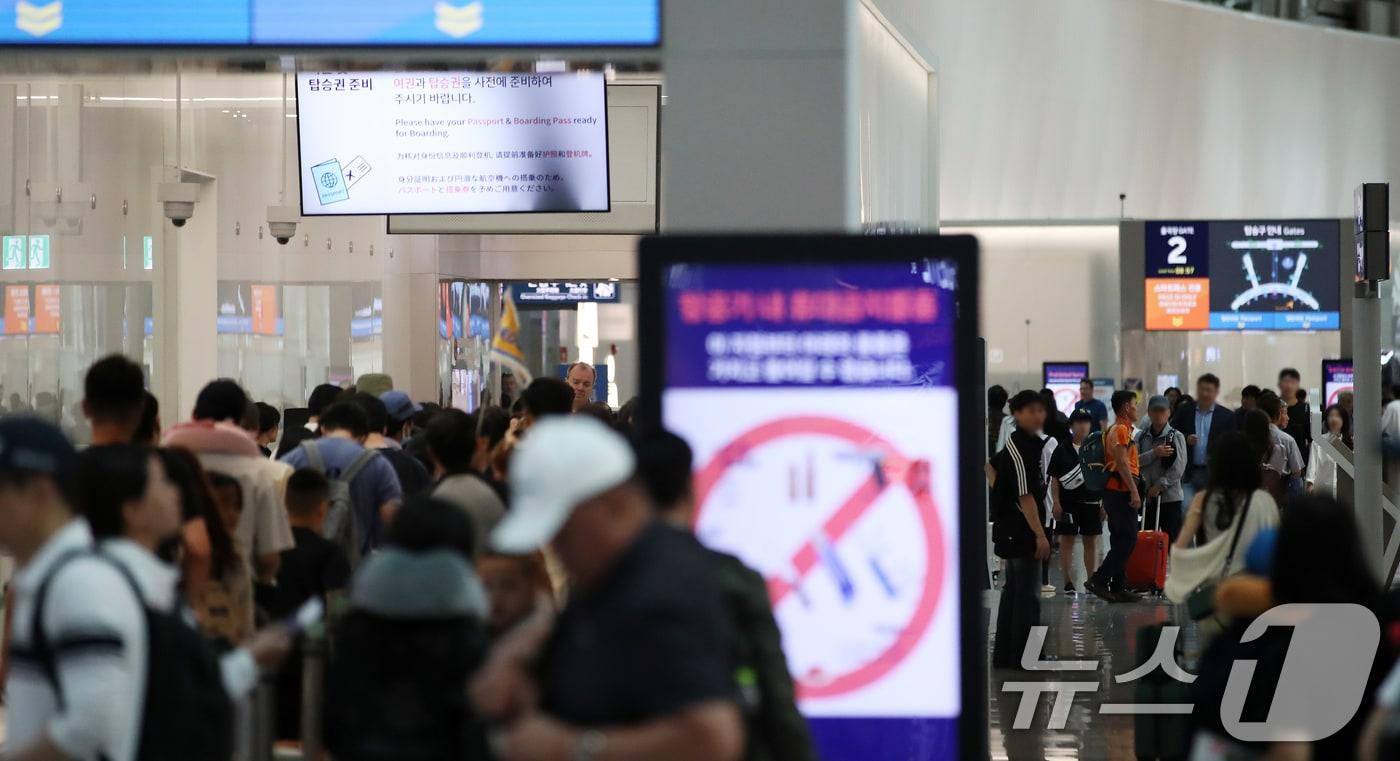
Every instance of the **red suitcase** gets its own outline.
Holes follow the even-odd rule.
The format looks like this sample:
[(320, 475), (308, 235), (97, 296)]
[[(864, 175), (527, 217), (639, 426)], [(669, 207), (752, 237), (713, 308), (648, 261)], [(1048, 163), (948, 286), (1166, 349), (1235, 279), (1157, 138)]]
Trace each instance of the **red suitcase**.
[(1159, 496), (1157, 502), (1155, 530), (1143, 530), (1138, 533), (1136, 543), (1125, 568), (1126, 583), (1131, 590), (1142, 592), (1162, 592), (1165, 587), (1167, 571), (1168, 546), (1169, 540), (1167, 533), (1160, 530), (1161, 508), (1161, 500)]

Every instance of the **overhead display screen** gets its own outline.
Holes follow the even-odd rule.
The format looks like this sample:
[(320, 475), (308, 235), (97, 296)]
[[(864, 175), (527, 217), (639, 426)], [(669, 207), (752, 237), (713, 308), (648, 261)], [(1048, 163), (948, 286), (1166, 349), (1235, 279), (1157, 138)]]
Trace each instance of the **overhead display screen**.
[(1336, 330), (1340, 328), (1340, 223), (1334, 220), (1259, 221), (1155, 221), (1146, 223), (1145, 326), (1148, 330)]
[(580, 303), (594, 302), (601, 303), (617, 303), (620, 298), (619, 284), (611, 281), (597, 281), (595, 282), (527, 282), (515, 284), (511, 288), (517, 306), (521, 308), (532, 308), (571, 307)]
[(49, 46), (236, 46), (310, 47), (325, 46), (412, 47), (501, 47), (570, 46), (647, 47), (660, 44), (660, 0), (395, 0), (202, 0), (194, 5), (173, 0), (20, 0), (0, 6), (0, 45)]
[(510, 74), (479, 72), (359, 72), (355, 73), (298, 73), (297, 81), (301, 200), (303, 215), (444, 214), (523, 212), (608, 212), (610, 205), (605, 75), (600, 73)]
[(1043, 366), (1043, 387), (1051, 390), (1054, 394), (1058, 410), (1066, 415), (1071, 414), (1080, 398), (1080, 385), (1082, 380), (1089, 377), (1089, 364), (1085, 362), (1045, 362)]
[(971, 758), (985, 739), (984, 699), (971, 697), (982, 682), (975, 570), (984, 541), (976, 463), (959, 455), (976, 449), (978, 392), (975, 387), (975, 241), (971, 238), (834, 238), (655, 238), (642, 241), (644, 398), (660, 400), (659, 418), (695, 450), (696, 534), (706, 545), (738, 556), (766, 578), (801, 709), (810, 720), (821, 758), (832, 761), (878, 758)]

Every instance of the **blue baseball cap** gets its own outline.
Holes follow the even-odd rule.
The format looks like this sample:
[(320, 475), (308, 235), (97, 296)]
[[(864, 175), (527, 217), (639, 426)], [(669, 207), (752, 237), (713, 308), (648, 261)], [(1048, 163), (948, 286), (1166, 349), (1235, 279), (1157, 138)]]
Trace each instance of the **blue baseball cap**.
[(72, 445), (60, 430), (49, 422), (30, 416), (13, 416), (0, 419), (0, 472), (9, 473), (23, 472), (50, 476), (61, 480), (71, 475), (75, 467), (76, 453)]
[(392, 390), (383, 393), (379, 398), (384, 404), (390, 417), (396, 422), (404, 422), (423, 409), (421, 405), (412, 401), (408, 394), (402, 391)]

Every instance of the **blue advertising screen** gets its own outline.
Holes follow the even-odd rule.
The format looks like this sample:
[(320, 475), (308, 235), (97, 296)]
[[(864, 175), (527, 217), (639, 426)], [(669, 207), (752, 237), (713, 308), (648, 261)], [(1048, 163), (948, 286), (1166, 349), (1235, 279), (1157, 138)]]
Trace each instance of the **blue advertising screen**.
[(1069, 415), (1080, 398), (1080, 384), (1083, 379), (1089, 377), (1089, 364), (1085, 362), (1048, 362), (1043, 364), (1043, 387), (1051, 390), (1055, 395), (1057, 407), (1062, 413)]
[(1146, 330), (1338, 330), (1340, 326), (1340, 223), (1336, 220), (1243, 220), (1239, 221), (1159, 221), (1146, 223)]
[(831, 761), (879, 758), (959, 758), (975, 741), (959, 730), (966, 711), (963, 662), (980, 663), (963, 638), (966, 621), (960, 564), (975, 545), (961, 541), (960, 490), (963, 486), (959, 421), (964, 398), (959, 385), (971, 371), (970, 338), (959, 315), (966, 288), (976, 290), (975, 274), (962, 259), (761, 262), (763, 249), (756, 249), (753, 263), (696, 261), (660, 267), (657, 336), (663, 343), (661, 417), (665, 426), (690, 442), (695, 454), (696, 534), (709, 547), (736, 555), (766, 578), (801, 710), (809, 719), (821, 758)]
[(1354, 362), (1349, 359), (1340, 359), (1336, 360), (1322, 360), (1323, 373), (1324, 397), (1323, 409), (1339, 403), (1341, 394), (1354, 391)]
[(0, 6), (0, 45), (221, 46), (374, 46), (397, 47), (438, 46), (581, 46), (642, 47), (660, 44), (660, 0), (397, 0), (201, 0), (196, 5), (172, 0), (110, 1), (88, 0), (21, 0)]

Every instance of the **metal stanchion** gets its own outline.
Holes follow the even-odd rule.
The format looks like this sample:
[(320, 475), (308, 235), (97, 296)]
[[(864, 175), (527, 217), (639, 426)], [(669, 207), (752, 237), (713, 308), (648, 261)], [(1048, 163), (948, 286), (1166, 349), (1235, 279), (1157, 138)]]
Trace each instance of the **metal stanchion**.
[(322, 720), (324, 673), (327, 650), (327, 641), (322, 631), (315, 636), (308, 634), (303, 643), (304, 654), (303, 658), (301, 728), (302, 757), (304, 761), (319, 761), (323, 758)]
[(251, 761), (272, 761), (272, 748), (275, 737), (275, 716), (276, 686), (274, 681), (265, 677), (259, 683), (252, 696), (249, 745), (247, 758)]

